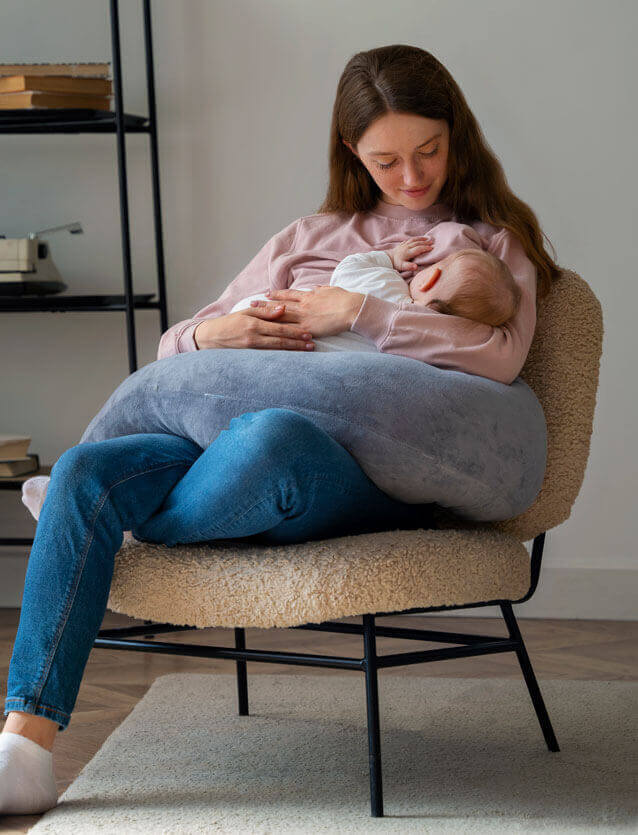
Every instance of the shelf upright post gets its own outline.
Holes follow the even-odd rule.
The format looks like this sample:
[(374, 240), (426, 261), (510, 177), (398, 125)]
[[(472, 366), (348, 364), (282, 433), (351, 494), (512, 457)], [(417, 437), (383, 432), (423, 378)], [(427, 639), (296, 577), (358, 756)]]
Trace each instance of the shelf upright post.
[(156, 259), (158, 282), (158, 293), (160, 312), (160, 334), (164, 333), (168, 328), (167, 306), (162, 227), (158, 152), (155, 89), (150, 0), (143, 0), (147, 88), (149, 115), (149, 127), (151, 162)]
[(125, 133), (122, 82), (119, 26), (118, 0), (110, 0), (110, 15), (112, 42), (113, 76), (115, 100), (118, 166), (122, 244), (122, 251), (126, 300), (126, 318), (130, 373), (137, 371), (137, 359), (136, 350), (131, 261), (126, 159)]

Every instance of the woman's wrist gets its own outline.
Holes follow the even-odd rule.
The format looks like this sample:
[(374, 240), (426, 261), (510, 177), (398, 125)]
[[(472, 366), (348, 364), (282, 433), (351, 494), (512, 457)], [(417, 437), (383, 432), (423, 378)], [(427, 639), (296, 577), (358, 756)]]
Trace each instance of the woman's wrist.
[(351, 309), (350, 314), (348, 320), (348, 328), (352, 328), (351, 327), (357, 317), (365, 299), (365, 294), (352, 292), (352, 294), (355, 298), (353, 300)]
[(193, 329), (192, 337), (197, 350), (205, 349), (213, 347), (213, 343), (209, 336), (207, 336), (207, 331), (210, 330), (210, 321), (209, 319), (202, 321)]

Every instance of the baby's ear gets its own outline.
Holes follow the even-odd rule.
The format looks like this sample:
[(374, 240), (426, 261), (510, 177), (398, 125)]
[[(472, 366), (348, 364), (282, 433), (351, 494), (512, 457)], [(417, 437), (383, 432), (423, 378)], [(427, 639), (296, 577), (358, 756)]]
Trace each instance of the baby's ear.
[(430, 301), (426, 305), (436, 312), (446, 314), (449, 312), (448, 305), (444, 301), (435, 299)]

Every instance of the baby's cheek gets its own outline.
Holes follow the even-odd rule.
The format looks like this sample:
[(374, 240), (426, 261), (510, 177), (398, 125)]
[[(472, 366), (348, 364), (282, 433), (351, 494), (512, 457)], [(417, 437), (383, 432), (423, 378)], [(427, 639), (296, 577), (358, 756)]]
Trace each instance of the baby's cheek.
[(423, 270), (416, 273), (412, 278), (409, 284), (409, 291), (413, 297), (417, 295), (420, 292), (426, 281), (425, 270)]

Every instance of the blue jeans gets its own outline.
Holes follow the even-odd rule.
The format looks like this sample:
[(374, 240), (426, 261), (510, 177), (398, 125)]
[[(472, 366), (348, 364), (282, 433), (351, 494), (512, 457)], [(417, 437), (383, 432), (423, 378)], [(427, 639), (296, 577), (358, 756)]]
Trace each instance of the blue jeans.
[(393, 499), (376, 487), (347, 450), (306, 417), (288, 409), (272, 408), (240, 415), (205, 449), (179, 436), (167, 434), (138, 434), (79, 444), (67, 450), (55, 463), (30, 553), (19, 625), (10, 663), (5, 711), (23, 711), (56, 720), (61, 730), (68, 725), (88, 657), (106, 609), (116, 554), (123, 543), (123, 532), (129, 530), (137, 540), (170, 545), (233, 538), (271, 544), (284, 544), (380, 530), (428, 528), (433, 504), (409, 504)]

